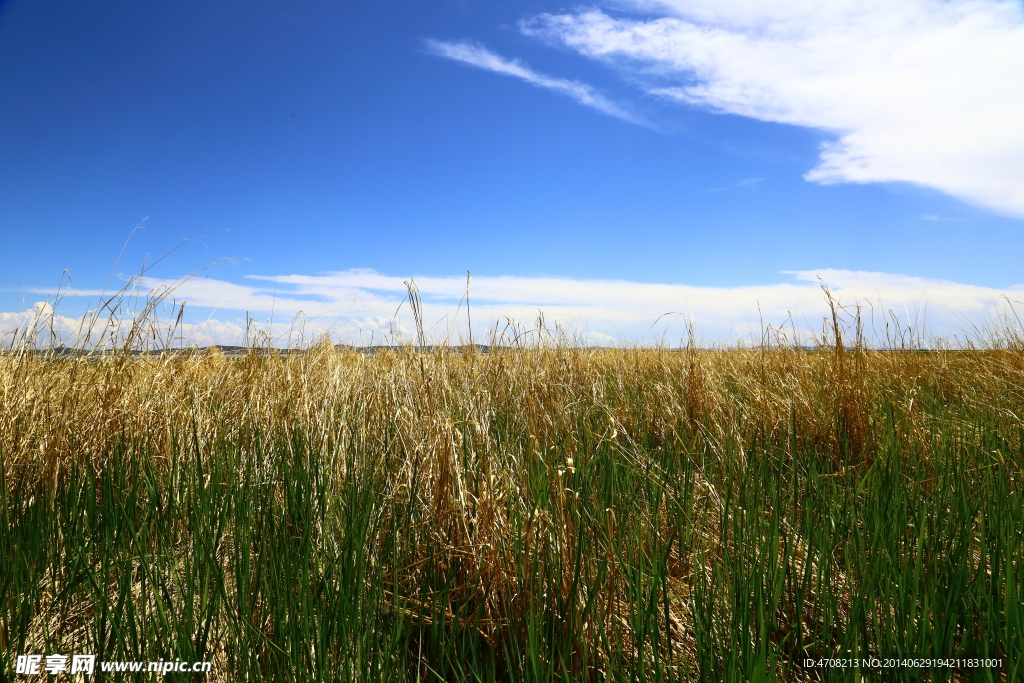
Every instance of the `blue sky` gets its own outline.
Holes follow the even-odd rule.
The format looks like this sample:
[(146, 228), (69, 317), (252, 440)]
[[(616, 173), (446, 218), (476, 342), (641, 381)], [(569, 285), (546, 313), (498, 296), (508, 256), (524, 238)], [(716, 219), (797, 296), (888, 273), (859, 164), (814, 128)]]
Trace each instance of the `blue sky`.
[[(908, 313), (927, 302), (936, 324), (990, 314), (1024, 279), (1024, 97), (1017, 86), (1024, 66), (1024, 6), (1018, 1), (902, 0), (785, 4), (736, 0), (624, 0), (583, 6), (548, 2), (234, 2), (222, 0), (164, 3), (9, 0), (0, 5), (0, 200), (0, 335), (15, 329), (69, 270), (75, 290), (60, 306), (72, 318), (86, 308), (114, 270), (114, 286), (192, 234), (198, 238), (149, 271), (144, 287), (159, 285), (226, 256), (241, 261), (209, 270), (179, 290), (213, 335), (232, 335), (248, 309), (269, 324), (266, 301), (281, 319), (315, 309), (322, 328), (344, 336), (394, 314), (406, 279), (415, 276), (441, 329), (451, 329), (467, 268), (481, 288), (481, 317), (532, 316), (539, 309), (606, 340), (637, 338), (662, 313), (682, 307), (716, 334), (749, 322), (758, 304), (778, 323), (793, 310), (804, 310), (813, 330), (817, 277), (825, 273), (848, 300), (887, 294)], [(125, 238), (144, 217), (145, 221), (117, 262)]]

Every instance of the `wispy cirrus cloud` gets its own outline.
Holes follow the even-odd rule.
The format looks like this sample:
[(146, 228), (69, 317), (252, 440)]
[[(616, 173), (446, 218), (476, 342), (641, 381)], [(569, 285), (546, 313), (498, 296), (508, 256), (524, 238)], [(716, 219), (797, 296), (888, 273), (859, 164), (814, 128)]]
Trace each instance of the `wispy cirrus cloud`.
[(616, 6), (636, 9), (637, 16), (612, 15), (599, 9), (536, 16), (520, 24), (524, 34), (552, 40), (625, 71), (649, 93), (687, 105), (769, 121), (821, 129), (836, 137), (821, 148), (820, 163), (806, 174), (806, 179), (817, 183), (865, 183), (903, 181), (935, 189), (1009, 215), (1024, 217), (1024, 88), (1019, 86), (1024, 67), (1024, 6), (1017, 0), (798, 0), (783, 2), (760, 0), (626, 0)]
[(496, 73), (517, 78), (535, 86), (547, 89), (569, 97), (581, 104), (606, 114), (634, 124), (649, 126), (647, 122), (624, 107), (610, 100), (591, 86), (574, 80), (563, 79), (546, 75), (535, 71), (517, 59), (508, 59), (494, 53), (484, 47), (474, 43), (465, 41), (441, 41), (432, 39), (425, 41), (427, 49), (432, 54)]
[(756, 190), (759, 183), (764, 179), (760, 178), (748, 178), (728, 185), (705, 190), (706, 193), (714, 193), (723, 192), (735, 189), (741, 189)]

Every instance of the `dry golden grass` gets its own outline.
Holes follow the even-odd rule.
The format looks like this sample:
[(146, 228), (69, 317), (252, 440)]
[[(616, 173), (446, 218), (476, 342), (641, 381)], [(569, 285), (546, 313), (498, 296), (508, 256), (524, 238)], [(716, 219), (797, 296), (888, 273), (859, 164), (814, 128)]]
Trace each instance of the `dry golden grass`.
[(131, 355), (97, 359), (25, 354), (0, 356), (0, 444), (7, 464), (42, 463), (53, 473), (73, 458), (99, 457), (127, 436), (157, 460), (171, 454), (172, 432), (196, 428), (199, 445), (245, 430), (259, 429), (269, 434), (288, 434), (297, 427), (319, 446), (353, 437), (369, 443), (394, 430), (398, 441), (375, 444), (393, 453), (444, 455), (454, 435), (470, 436), (480, 452), (499, 457), (517, 456), (488, 439), (496, 413), (522, 431), (523, 442), (559, 443), (569, 453), (579, 446), (575, 434), (579, 418), (602, 419), (625, 440), (636, 431), (652, 442), (693, 445), (695, 439), (722, 457), (729, 441), (743, 451), (755, 445), (750, 439), (776, 439), (794, 423), (803, 439), (825, 452), (837, 451), (844, 437), (868, 460), (871, 452), (870, 411), (883, 402), (896, 411), (892, 422), (908, 436), (922, 437), (927, 429), (926, 411), (988, 406), (1013, 416), (1015, 393), (1024, 383), (1024, 354), (1013, 350), (901, 352), (878, 351), (730, 350), (558, 349), (496, 350), (488, 354), (457, 349), (418, 354), (413, 348), (367, 354), (321, 344), (304, 353), (257, 352), (238, 359), (215, 350), (150, 356)]
[[(380, 678), (472, 677), (452, 662), (463, 656), (502, 680), (539, 677), (542, 670), (581, 679), (616, 678), (754, 678), (756, 670), (793, 679), (816, 676), (793, 662), (853, 645), (866, 651), (900, 643), (932, 652), (954, 644), (976, 650), (985, 641), (1004, 658), (1020, 650), (1020, 625), (966, 604), (980, 591), (971, 580), (1020, 586), (1021, 547), (1004, 537), (1000, 570), (993, 570), (991, 525), (1016, 524), (1020, 514), (995, 509), (999, 496), (1020, 500), (1024, 353), (1014, 348), (982, 351), (890, 351), (782, 348), (707, 350), (557, 348), (354, 352), (322, 344), (300, 353), (259, 352), (231, 358), (218, 351), (74, 358), (24, 352), (0, 356), (0, 449), (7, 497), (29, 492), (59, 510), (87, 467), (97, 482), (107, 467), (154, 481), (142, 506), (174, 496), (167, 482), (195, 466), (230, 499), (230, 488), (266, 483), (266, 521), (289, 529), (300, 584), (319, 605), (300, 618), (281, 611), (285, 593), (248, 594), (246, 573), (272, 555), (258, 535), (271, 533), (271, 526), (245, 528), (229, 504), (209, 503), (224, 527), (207, 562), (224, 594), (209, 609), (205, 650), (223, 681), (271, 675), (243, 658), (243, 643), (256, 647), (246, 628), (261, 634), (260, 648), (285, 652), (295, 680), (329, 663), (333, 676), (359, 678), (345, 628), (320, 629), (337, 566), (344, 564), (356, 526), (365, 558), (366, 605), (350, 617), (378, 637), (394, 671)], [(884, 603), (892, 616), (915, 608), (919, 627), (893, 627), (873, 602), (890, 581), (865, 546), (845, 546), (858, 532), (881, 540), (886, 524), (900, 532), (890, 540), (914, 568), (913, 540), (940, 543), (944, 530), (907, 532), (921, 514), (963, 516), (964, 546), (947, 556), (936, 548), (921, 566), (964, 561), (957, 626), (929, 640), (918, 631), (939, 628), (939, 613), (913, 606), (940, 586)], [(120, 583), (103, 574), (95, 590), (64, 576), (75, 588), (62, 596), (46, 585), (26, 621), (18, 621), (11, 591), (4, 595), (6, 640), (73, 647), (89, 638), (102, 592), (115, 604)], [(168, 553), (195, 554), (203, 518), (182, 499)], [(307, 471), (312, 521), (298, 523), (281, 460), (293, 457)], [(178, 577), (179, 593), (156, 598), (181, 611), (185, 603), (207, 604)], [(131, 596), (143, 603), (145, 554), (135, 554)], [(296, 637), (336, 651), (304, 651), (281, 633), (298, 619)], [(52, 566), (71, 550), (57, 543), (41, 583), (59, 583)], [(879, 510), (901, 485), (907, 490), (907, 509)], [(6, 528), (27, 523), (23, 508), (6, 504)], [(356, 516), (344, 501), (360, 484), (365, 516)], [(927, 507), (938, 480), (958, 492)], [(128, 510), (130, 521), (155, 524), (152, 510)], [(199, 649), (194, 623), (174, 637)], [(990, 507), (961, 514), (957, 507), (973, 500)], [(138, 647), (159, 650), (165, 642), (155, 636)], [(870, 621), (873, 642), (854, 632)], [(117, 497), (97, 483), (95, 496)]]

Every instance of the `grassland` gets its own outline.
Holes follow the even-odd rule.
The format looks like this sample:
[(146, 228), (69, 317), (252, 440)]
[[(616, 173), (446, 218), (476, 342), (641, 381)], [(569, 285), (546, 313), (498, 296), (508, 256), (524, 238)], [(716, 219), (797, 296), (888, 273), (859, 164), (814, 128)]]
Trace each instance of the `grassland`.
[[(391, 350), (368, 355), (323, 344), (298, 354), (111, 354), (97, 358), (11, 352), (0, 360), (0, 677), (12, 678), (15, 653), (95, 653), (100, 659), (213, 660), (209, 681), (513, 681), (1024, 680), (1024, 352), (1018, 348), (959, 351), (874, 351), (866, 349), (582, 349), (578, 348)], [(836, 656), (1001, 657), (1002, 669), (806, 669), (804, 659)]]

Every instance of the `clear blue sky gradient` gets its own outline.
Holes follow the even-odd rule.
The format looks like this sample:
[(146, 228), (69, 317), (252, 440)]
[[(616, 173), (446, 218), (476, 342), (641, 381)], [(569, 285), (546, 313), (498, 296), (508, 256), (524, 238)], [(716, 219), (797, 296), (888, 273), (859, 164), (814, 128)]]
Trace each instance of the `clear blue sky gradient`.
[[(832, 268), (901, 273), (995, 287), (1024, 282), (1024, 223), (909, 184), (820, 186), (801, 179), (817, 160), (824, 132), (709, 112), (651, 99), (599, 64), (518, 33), (517, 20), (566, 6), (541, 1), (347, 3), (306, 0), (291, 3), (215, 0), (177, 2), (14, 0), (0, 5), (0, 310), (17, 310), (26, 287), (53, 287), (68, 268), (77, 287), (101, 287), (127, 234), (145, 216), (148, 226), (127, 251), (119, 269), (131, 272), (148, 254), (161, 254), (186, 236), (205, 231), (205, 249), (193, 245), (165, 264), (161, 275), (176, 275), (190, 264), (228, 256), (249, 260), (217, 274), (223, 279), (370, 268), (392, 275), (539, 275), (726, 286), (779, 282), (780, 271)], [(548, 75), (586, 82), (655, 123), (656, 130), (626, 123), (543, 89), (428, 54), (424, 40), (473, 40)]]

